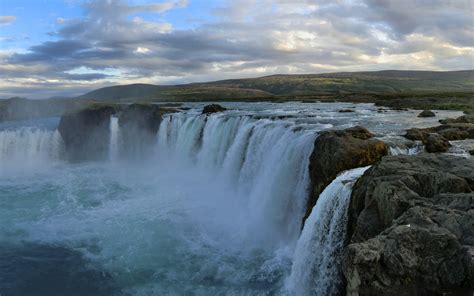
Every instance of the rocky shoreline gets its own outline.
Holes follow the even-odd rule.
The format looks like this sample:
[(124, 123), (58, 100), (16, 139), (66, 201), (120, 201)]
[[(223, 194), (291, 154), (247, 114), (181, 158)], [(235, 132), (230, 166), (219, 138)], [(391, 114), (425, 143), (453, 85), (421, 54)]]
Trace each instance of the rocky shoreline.
[(369, 165), (374, 165), (357, 182), (352, 193), (349, 211), (348, 235), (343, 260), (346, 287), (340, 287), (341, 294), (358, 295), (473, 295), (474, 284), (474, 159), (445, 155), (437, 152), (446, 152), (450, 146), (449, 140), (474, 139), (474, 124), (466, 121), (465, 116), (432, 128), (408, 130), (405, 138), (422, 141), (428, 154), (388, 156), (386, 145), (381, 141), (373, 139), (371, 133), (362, 127), (349, 128), (345, 130), (325, 132), (316, 139), (315, 148), (310, 160), (311, 188), (307, 210), (310, 211), (320, 193), (339, 173), (352, 168)]

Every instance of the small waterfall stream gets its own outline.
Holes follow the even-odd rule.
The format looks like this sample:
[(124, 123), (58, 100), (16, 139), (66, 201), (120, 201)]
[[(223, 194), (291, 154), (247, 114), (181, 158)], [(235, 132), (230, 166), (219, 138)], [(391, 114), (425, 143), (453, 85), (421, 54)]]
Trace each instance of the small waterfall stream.
[(353, 184), (369, 167), (364, 167), (343, 172), (323, 191), (306, 222), (296, 247), (291, 273), (286, 285), (291, 295), (338, 295), (338, 289), (342, 283), (341, 274), (341, 254), (346, 235), (347, 221), (348, 217), (347, 212)]
[(118, 160), (119, 152), (119, 129), (118, 118), (115, 116), (111, 116), (110, 119), (110, 127), (109, 125), (110, 130), (109, 151), (109, 160), (114, 161)]

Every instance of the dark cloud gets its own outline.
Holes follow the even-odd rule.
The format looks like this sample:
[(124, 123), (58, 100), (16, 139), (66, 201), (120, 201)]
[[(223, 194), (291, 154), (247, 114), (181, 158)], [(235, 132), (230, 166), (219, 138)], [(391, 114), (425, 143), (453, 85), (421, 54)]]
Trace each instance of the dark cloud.
[[(91, 89), (115, 83), (146, 82), (151, 83), (189, 82), (216, 79), (256, 76), (279, 73), (308, 73), (332, 71), (372, 70), (394, 68), (417, 69), (451, 69), (472, 68), (474, 35), (472, 15), (472, 1), (434, 0), (386, 0), (291, 1), (287, 0), (230, 0), (213, 11), (217, 19), (186, 30), (177, 30), (168, 22), (145, 20), (139, 16), (144, 11), (159, 13), (186, 6), (186, 1), (173, 1), (142, 5), (131, 5), (124, 0), (90, 0), (83, 5), (84, 16), (78, 19), (60, 20), (58, 31), (51, 33), (57, 41), (49, 41), (33, 46), (26, 52), (0, 57), (0, 77), (6, 78), (0, 89), (17, 89), (15, 82), (29, 86), (37, 92), (41, 85), (48, 87), (58, 87), (68, 93), (77, 88), (77, 95), (85, 88)], [(89, 69), (90, 73), (78, 73), (77, 69)], [(112, 70), (120, 74), (109, 75)]]

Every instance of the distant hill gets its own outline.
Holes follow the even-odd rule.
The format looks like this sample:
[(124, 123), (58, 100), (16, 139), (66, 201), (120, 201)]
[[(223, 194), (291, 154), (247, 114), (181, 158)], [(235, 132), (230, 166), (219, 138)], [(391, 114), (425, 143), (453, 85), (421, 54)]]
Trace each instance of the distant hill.
[(275, 75), (256, 78), (223, 80), (219, 81), (181, 85), (160, 86), (145, 84), (134, 84), (102, 88), (85, 94), (77, 98), (85, 99), (115, 101), (141, 100), (150, 101), (186, 101), (199, 100), (256, 98), (287, 96), (329, 95), (360, 94), (387, 94), (453, 92), (474, 92), (474, 70), (440, 72), (432, 71), (406, 71), (386, 70), (388, 71), (364, 72), (349, 72), (318, 74), (290, 75)]

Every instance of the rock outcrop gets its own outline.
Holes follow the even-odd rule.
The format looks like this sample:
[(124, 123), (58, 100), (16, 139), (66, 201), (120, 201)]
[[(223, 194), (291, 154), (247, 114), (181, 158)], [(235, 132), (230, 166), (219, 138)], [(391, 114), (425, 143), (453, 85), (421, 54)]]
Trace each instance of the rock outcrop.
[(164, 113), (176, 112), (176, 109), (167, 108), (163, 108), (157, 105), (151, 104), (133, 104), (126, 107), (120, 112), (118, 122), (120, 127), (121, 151), (125, 155), (134, 157), (146, 154), (149, 150), (153, 148), (156, 141), (156, 136)]
[(443, 124), (462, 123), (473, 123), (474, 125), (474, 114), (466, 114), (456, 118), (449, 118), (441, 120), (438, 121)]
[(89, 108), (73, 113), (62, 116), (58, 128), (66, 148), (66, 153), (69, 160), (74, 162), (78, 161), (101, 160), (106, 158), (108, 154), (110, 133), (110, 116), (116, 112), (114, 106), (91, 106)]
[(217, 104), (212, 104), (205, 106), (203, 109), (202, 114), (207, 114), (220, 112), (228, 110), (227, 109)]
[(425, 150), (430, 153), (440, 153), (448, 151), (448, 150), (451, 146), (451, 145), (447, 139), (441, 135), (434, 133), (430, 133), (422, 141), (425, 147)]
[(417, 128), (414, 128), (407, 130), (404, 136), (408, 139), (422, 141), (425, 146), (425, 150), (430, 153), (445, 152), (449, 149), (450, 146), (449, 141), (470, 139), (474, 139), (474, 124), (468, 123), (447, 123), (434, 127), (421, 129)]
[(349, 244), (346, 249), (344, 259), (344, 272), (347, 282), (347, 295), (472, 295), (474, 284), (474, 197), (474, 160), (445, 155), (423, 154), (414, 156), (388, 156), (368, 170), (358, 181), (354, 187), (351, 199), (348, 228)]
[(418, 114), (418, 117), (435, 117), (436, 115), (435, 113), (430, 110), (423, 110), (422, 112)]
[(316, 139), (313, 152), (310, 158), (309, 170), (311, 183), (310, 194), (307, 205), (305, 219), (308, 217), (319, 196), (322, 192), (339, 173), (346, 170), (358, 167), (370, 165), (378, 161), (388, 153), (388, 147), (381, 141), (373, 138), (373, 134), (363, 127), (357, 126), (345, 130), (327, 131), (321, 133)]

